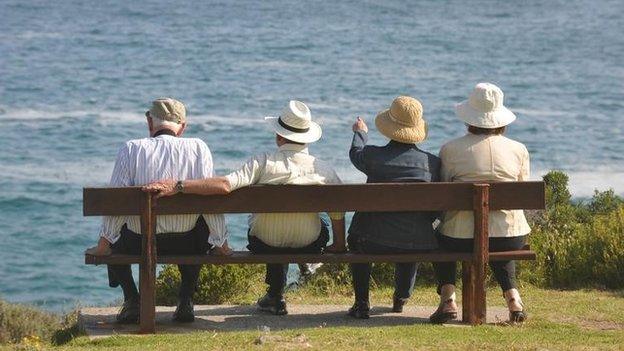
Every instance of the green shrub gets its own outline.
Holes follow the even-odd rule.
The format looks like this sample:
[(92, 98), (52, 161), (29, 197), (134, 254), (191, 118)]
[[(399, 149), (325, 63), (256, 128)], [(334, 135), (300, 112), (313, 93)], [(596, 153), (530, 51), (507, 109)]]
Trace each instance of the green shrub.
[(10, 304), (0, 299), (0, 344), (15, 343), (38, 344), (42, 342), (48, 342), (54, 334), (55, 330), (59, 328), (61, 324), (58, 317), (54, 315), (40, 310), (33, 307), (16, 304)]
[[(214, 304), (233, 303), (239, 301), (250, 293), (250, 289), (254, 291), (259, 289), (259, 285), (263, 282), (263, 276), (264, 270), (262, 265), (206, 265), (201, 268), (198, 284), (198, 290), (195, 295), (194, 302), (198, 304)], [(181, 278), (177, 266), (173, 265), (166, 265), (157, 278), (156, 301), (158, 305), (173, 305), (177, 304), (178, 298), (178, 294)]]
[(568, 188), (568, 177), (561, 172), (551, 172), (545, 176), (547, 209), (531, 219), (532, 231), (530, 238), (532, 248), (537, 254), (537, 262), (523, 263), (521, 277), (533, 283), (545, 286), (561, 288), (596, 287), (619, 288), (624, 287), (624, 271), (621, 267), (624, 262), (624, 204), (621, 198), (617, 197), (612, 190), (601, 192), (597, 191), (589, 202), (571, 203)]

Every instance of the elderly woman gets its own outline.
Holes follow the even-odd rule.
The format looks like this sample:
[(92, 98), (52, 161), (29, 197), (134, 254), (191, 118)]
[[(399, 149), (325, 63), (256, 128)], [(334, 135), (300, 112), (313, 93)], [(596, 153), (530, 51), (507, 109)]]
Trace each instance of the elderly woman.
[[(516, 116), (503, 105), (503, 93), (499, 87), (489, 83), (480, 83), (475, 86), (468, 100), (456, 105), (456, 115), (467, 125), (468, 133), (464, 136), (449, 142), (442, 146), (440, 153), (442, 164), (442, 180), (447, 182), (502, 181), (523, 181), (529, 179), (529, 155), (526, 147), (522, 144), (503, 136), (506, 126), (515, 120)], [(522, 210), (500, 210), (489, 212), (489, 251), (503, 251), (520, 249), (525, 245), (526, 237), (530, 230)], [(473, 251), (473, 215), (471, 211), (449, 211), (444, 214), (437, 238), (442, 249), (452, 251)], [(446, 262), (435, 264), (440, 300), (440, 304), (436, 312), (430, 316), (431, 323), (444, 323), (457, 317), (457, 306), (455, 300), (456, 262)], [(490, 266), (506, 300), (512, 322), (522, 322), (527, 318), (515, 282), (515, 261), (498, 261), (490, 262)]]
[[(418, 100), (405, 96), (400, 96), (393, 101), (391, 107), (377, 115), (375, 122), (377, 129), (385, 136), (392, 140), (385, 146), (366, 146), (368, 128), (359, 116), (353, 127), (354, 135), (349, 155), (355, 167), (367, 175), (367, 183), (386, 182), (434, 182), (439, 180), (440, 164), (439, 158), (418, 148), (416, 144), (422, 142), (426, 137), (427, 132), (426, 123), (422, 116), (422, 106)], [(356, 212), (349, 229), (348, 243), (350, 252), (363, 253), (390, 253), (411, 252), (435, 249), (437, 245), (432, 224), (437, 218), (436, 213), (426, 212), (396, 212), (370, 213)], [(363, 319), (369, 318), (369, 287), (371, 268), (371, 263), (351, 264), (353, 284), (355, 292), (355, 303), (349, 311), (349, 315)], [(417, 263), (396, 263), (395, 268), (395, 289), (393, 301), (393, 312), (402, 313), (403, 306), (411, 295), (416, 276)]]

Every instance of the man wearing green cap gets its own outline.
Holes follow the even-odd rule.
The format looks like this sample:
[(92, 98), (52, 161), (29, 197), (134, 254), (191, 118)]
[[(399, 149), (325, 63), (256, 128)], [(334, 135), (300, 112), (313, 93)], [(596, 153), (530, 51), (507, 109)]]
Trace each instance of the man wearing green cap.
[[(152, 102), (151, 108), (146, 114), (150, 137), (127, 141), (119, 150), (110, 183), (110, 187), (140, 186), (167, 177), (174, 177), (181, 180), (201, 179), (213, 176), (213, 166), (211, 153), (207, 145), (201, 139), (181, 137), (186, 127), (186, 108), (180, 101), (169, 98), (160, 98)], [(189, 255), (210, 253), (215, 254), (227, 254), (231, 252), (227, 246), (225, 221), (223, 215), (206, 214), (170, 215), (157, 216), (157, 250), (159, 254), (170, 255)], [(113, 253), (126, 254), (141, 254), (140, 220), (138, 216), (116, 216), (104, 218), (97, 247), (86, 250), (88, 254), (101, 256)], [(137, 323), (139, 316), (139, 294), (133, 278), (130, 265), (109, 265), (109, 286), (114, 287), (121, 286), (124, 294), (124, 305), (117, 317), (119, 323)], [(179, 322), (189, 322), (194, 320), (192, 296), (195, 291), (201, 265), (179, 265), (182, 281), (179, 294), (179, 303), (172, 319)]]

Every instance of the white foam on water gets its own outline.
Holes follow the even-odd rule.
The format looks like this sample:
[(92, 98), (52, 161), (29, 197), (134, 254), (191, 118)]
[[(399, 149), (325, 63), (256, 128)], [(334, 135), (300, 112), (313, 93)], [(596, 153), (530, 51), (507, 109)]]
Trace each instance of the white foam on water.
[(559, 110), (538, 110), (530, 109), (516, 108), (510, 107), (510, 109), (514, 112), (525, 115), (530, 116), (553, 117), (566, 115), (568, 112), (563, 111)]
[(26, 180), (33, 182), (82, 185), (102, 186), (108, 183), (114, 164), (111, 160), (114, 159), (114, 155), (109, 159), (96, 159), (92, 158), (73, 162), (56, 160), (51, 168), (49, 164), (33, 163), (7, 164), (0, 167), (0, 179), (16, 180), (22, 182)]
[(57, 32), (39, 32), (28, 30), (26, 31), (17, 33), (9, 34), (4, 33), (0, 35), (0, 40), (21, 40), (42, 39), (61, 38), (65, 36), (61, 33)]

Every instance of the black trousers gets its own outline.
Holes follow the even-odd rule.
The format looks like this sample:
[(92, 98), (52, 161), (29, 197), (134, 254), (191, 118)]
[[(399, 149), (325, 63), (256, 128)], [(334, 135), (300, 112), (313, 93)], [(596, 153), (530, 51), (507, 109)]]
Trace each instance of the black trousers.
[[(503, 292), (516, 287), (515, 278), (515, 261), (492, 261), (489, 264), (499, 285)], [(518, 250), (523, 248), (526, 242), (526, 236), (519, 236), (517, 237), (501, 237), (489, 238), (489, 250), (492, 252)], [(455, 285), (456, 281), (457, 262), (438, 262), (440, 263), (433, 263), (438, 281), (438, 294), (442, 285), (450, 284)], [(442, 235), (438, 233), (437, 237), (442, 250), (458, 252), (472, 252), (474, 243), (472, 239), (458, 239)]]
[[(261, 254), (280, 254), (321, 253), (327, 245), (329, 238), (329, 232), (327, 223), (322, 221), (321, 231), (317, 240), (307, 246), (299, 248), (277, 247), (271, 246), (263, 242), (255, 236), (248, 235), (249, 244), (246, 246), (251, 252)], [(288, 264), (266, 264), (266, 270), (265, 283), (269, 285), (267, 292), (272, 297), (282, 297), (283, 295), (287, 280)]]
[[(194, 228), (188, 232), (184, 233), (165, 233), (155, 235), (156, 241), (157, 253), (160, 255), (190, 255), (205, 254), (210, 249), (210, 245), (207, 240), (209, 236), (209, 229), (203, 217), (204, 216), (200, 216)], [(124, 299), (126, 300), (139, 298), (139, 296), (130, 265), (108, 265), (109, 286), (114, 287), (121, 285), (124, 293)], [(129, 230), (125, 224), (121, 230), (119, 239), (111, 247), (113, 253), (120, 254), (141, 254), (142, 250), (142, 236)], [(201, 265), (177, 265), (181, 275), (181, 285), (179, 293), (180, 299), (190, 299), (196, 290)]]
[[(418, 263), (395, 263), (395, 269), (394, 274), (395, 286), (394, 297), (402, 299), (406, 299), (410, 297), (412, 293), (417, 274)], [(370, 279), (372, 268), (372, 263), (356, 263), (350, 265), (355, 296), (355, 301), (369, 302), (369, 295)], [(354, 235), (348, 235), (349, 252), (369, 254), (387, 254), (406, 253), (423, 252), (419, 250), (409, 250), (398, 248), (390, 247), (365, 240)]]

